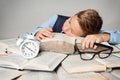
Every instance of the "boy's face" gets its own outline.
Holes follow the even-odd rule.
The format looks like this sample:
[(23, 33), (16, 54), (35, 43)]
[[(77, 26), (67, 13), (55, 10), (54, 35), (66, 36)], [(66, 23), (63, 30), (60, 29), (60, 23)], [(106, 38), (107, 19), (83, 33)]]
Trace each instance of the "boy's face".
[(80, 25), (79, 24), (77, 20), (78, 19), (76, 15), (73, 16), (66, 20), (62, 28), (62, 33), (63, 31), (66, 35), (74, 37), (77, 36), (84, 36), (83, 30), (82, 30)]

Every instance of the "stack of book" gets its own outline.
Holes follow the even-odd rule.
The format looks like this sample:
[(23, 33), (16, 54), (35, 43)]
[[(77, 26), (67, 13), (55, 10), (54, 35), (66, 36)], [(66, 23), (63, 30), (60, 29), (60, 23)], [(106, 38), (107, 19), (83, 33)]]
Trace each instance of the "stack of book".
[[(16, 46), (16, 38), (12, 39), (0, 40), (0, 73), (3, 73), (0, 75), (0, 79), (3, 80), (109, 80), (107, 79), (114, 80), (119, 80), (120, 78), (120, 71), (119, 69), (115, 70), (113, 69), (116, 68), (120, 68), (120, 58), (117, 57), (112, 55), (109, 57), (105, 59), (100, 59), (97, 57), (96, 57), (92, 60), (89, 61), (81, 60), (79, 54), (73, 54), (74, 52), (75, 41), (77, 38), (77, 42), (81, 42), (82, 37), (68, 37), (61, 33), (55, 33), (55, 34), (54, 38), (46, 38), (46, 39), (41, 41), (41, 50), (38, 56), (32, 59), (27, 59), (21, 56), (21, 53), (18, 46)], [(113, 52), (118, 52), (120, 51), (119, 48), (118, 48), (114, 46), (115, 49), (117, 50)], [(107, 72), (110, 71), (109, 73)], [(113, 77), (110, 76), (112, 75)]]

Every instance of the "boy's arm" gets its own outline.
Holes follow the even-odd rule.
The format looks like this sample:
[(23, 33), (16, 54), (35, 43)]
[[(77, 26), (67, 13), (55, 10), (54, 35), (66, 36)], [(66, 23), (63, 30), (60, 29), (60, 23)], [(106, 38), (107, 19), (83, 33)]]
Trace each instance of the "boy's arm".
[(99, 34), (94, 34), (88, 35), (84, 38), (82, 40), (82, 49), (92, 48), (95, 49), (98, 47), (94, 45), (94, 43), (98, 43), (105, 42), (109, 41), (110, 37), (110, 34), (108, 33), (103, 33)]
[(102, 30), (101, 29), (100, 34), (96, 34), (88, 35), (82, 40), (82, 49), (91, 48), (95, 49), (98, 47), (93, 45), (95, 44), (93, 43), (109, 42), (111, 44), (119, 44), (120, 43), (120, 39), (119, 35), (120, 37), (120, 32), (118, 31), (106, 31)]
[(104, 34), (105, 33), (110, 35), (110, 38), (108, 42), (111, 44), (120, 44), (120, 31), (114, 30), (109, 31), (101, 30), (100, 34), (101, 33), (102, 34), (103, 33)]

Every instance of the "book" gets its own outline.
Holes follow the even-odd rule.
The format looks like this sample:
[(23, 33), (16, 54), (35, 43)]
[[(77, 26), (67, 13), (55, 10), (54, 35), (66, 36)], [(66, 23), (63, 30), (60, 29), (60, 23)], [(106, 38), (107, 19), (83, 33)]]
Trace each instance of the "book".
[(117, 47), (120, 51), (120, 44), (118, 44), (116, 45), (114, 46)]
[(62, 67), (59, 67), (56, 72), (54, 71), (50, 72), (44, 71), (46, 72), (42, 71), (30, 71), (26, 73), (21, 75), (17, 80), (108, 80), (108, 78), (104, 76), (99, 73), (94, 72), (82, 73), (70, 74), (65, 71)]
[(104, 66), (102, 66), (104, 65), (99, 62), (93, 59), (94, 60), (84, 61), (86, 60), (81, 60), (80, 55), (76, 54), (78, 55), (70, 55), (62, 62), (62, 66), (68, 73), (72, 73), (83, 72), (98, 71), (105, 71), (106, 69), (106, 67)]
[(54, 71), (50, 72), (45, 71), (47, 72), (41, 71), (30, 71), (20, 76), (17, 80), (58, 80), (58, 79), (57, 75)]
[(120, 69), (115, 69), (110, 73), (113, 75), (117, 77), (118, 79), (119, 77), (119, 80), (120, 80), (120, 73)]
[(107, 42), (103, 42), (100, 44), (102, 44), (113, 47), (113, 51), (111, 52), (120, 52), (120, 48), (119, 48), (115, 46), (120, 46), (118, 44), (116, 45), (110, 44)]
[(0, 67), (0, 71), (1, 75), (0, 73), (0, 79), (3, 80), (12, 80), (17, 77), (19, 77), (19, 76), (24, 74), (28, 72), (29, 71), (20, 71), (13, 69), (8, 68), (4, 68)]
[(120, 58), (116, 57), (111, 55), (110, 57), (103, 59), (98, 59), (97, 57), (96, 61), (101, 62), (99, 63), (104, 64), (104, 67), (105, 65), (108, 70), (112, 70), (112, 68), (120, 68), (120, 60), (119, 62)]
[(18, 46), (16, 44), (16, 40), (18, 39), (14, 38), (12, 38), (10, 39), (0, 40), (0, 51), (2, 51), (10, 53), (15, 53), (20, 54), (21, 53)]
[(40, 46), (41, 51), (50, 51), (64, 53), (69, 54), (73, 54), (74, 52), (75, 40), (77, 40), (77, 42), (81, 43), (81, 39), (83, 39), (83, 37), (71, 37), (61, 33), (54, 33), (54, 37), (52, 38), (48, 38), (41, 40), (41, 45), (40, 43), (41, 48)]
[(21, 55), (16, 54), (12, 53), (14, 54), (10, 54), (7, 56), (0, 56), (0, 66), (4, 67), (15, 68), (19, 70), (29, 69), (30, 70), (39, 70), (52, 71), (56, 68), (67, 55), (65, 54), (58, 53), (52, 52), (43, 52), (39, 53), (39, 55), (35, 58), (31, 59), (27, 59), (21, 56)]
[(99, 73), (94, 72), (80, 73), (76, 73), (70, 74), (65, 71), (62, 67), (59, 67), (57, 71), (57, 75), (59, 80), (108, 80), (108, 78), (104, 76)]
[(101, 72), (102, 75), (108, 78), (108, 80), (120, 80), (120, 78), (117, 77), (112, 74), (113, 73), (107, 72)]
[(103, 59), (101, 59), (97, 57), (92, 60), (86, 60), (88, 61), (84, 60), (81, 60), (80, 55), (69, 55), (62, 63), (62, 67), (69, 73), (85, 72), (89, 72), (94, 71), (98, 72), (103, 71), (111, 71), (112, 69), (113, 68), (120, 67), (120, 60), (119, 62), (120, 58), (114, 57), (116, 56), (111, 56), (107, 58)]

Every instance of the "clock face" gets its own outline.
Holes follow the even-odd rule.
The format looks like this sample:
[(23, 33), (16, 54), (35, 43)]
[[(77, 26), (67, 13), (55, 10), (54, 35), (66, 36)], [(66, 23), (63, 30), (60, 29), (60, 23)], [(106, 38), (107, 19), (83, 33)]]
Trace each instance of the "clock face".
[(25, 40), (22, 44), (20, 48), (20, 52), (21, 51), (23, 56), (26, 58), (33, 58), (37, 56), (39, 52), (39, 50), (40, 46), (39, 48), (40, 44), (38, 42), (31, 40)]

